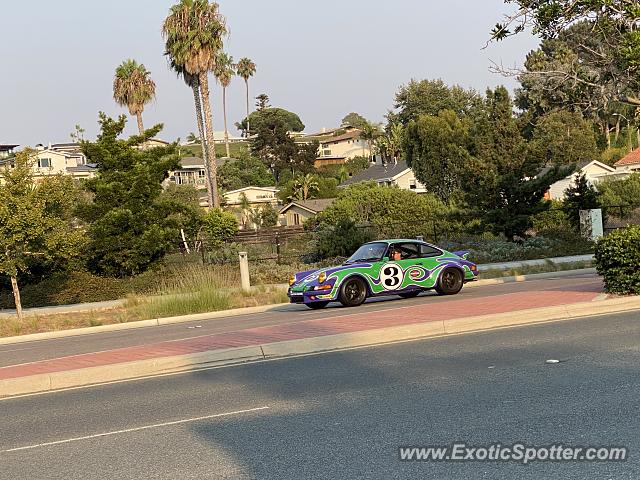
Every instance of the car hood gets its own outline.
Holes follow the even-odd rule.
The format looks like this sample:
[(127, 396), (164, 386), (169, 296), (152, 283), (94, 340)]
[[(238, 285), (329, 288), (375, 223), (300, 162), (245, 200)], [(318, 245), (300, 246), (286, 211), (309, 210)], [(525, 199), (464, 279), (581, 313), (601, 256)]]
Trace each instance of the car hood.
[(319, 274), (324, 272), (328, 279), (332, 275), (337, 272), (354, 268), (370, 267), (372, 263), (354, 263), (352, 264), (328, 267), (320, 269), (312, 270), (296, 273), (296, 280), (295, 285), (304, 284), (309, 284), (317, 281)]

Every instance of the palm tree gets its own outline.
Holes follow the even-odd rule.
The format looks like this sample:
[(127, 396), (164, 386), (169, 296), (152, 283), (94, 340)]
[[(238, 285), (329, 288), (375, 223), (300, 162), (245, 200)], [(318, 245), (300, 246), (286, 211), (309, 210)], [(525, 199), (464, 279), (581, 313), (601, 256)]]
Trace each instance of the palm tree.
[(248, 82), (250, 77), (254, 75), (256, 71), (256, 64), (250, 59), (245, 57), (240, 60), (237, 65), (237, 73), (240, 77), (244, 79), (246, 88), (246, 110), (247, 126), (246, 135), (249, 136), (249, 130), (250, 126), (249, 119), (250, 112), (249, 99), (249, 86)]
[(361, 138), (368, 142), (369, 148), (369, 158), (371, 161), (371, 157), (373, 154), (373, 143), (376, 138), (380, 135), (380, 133), (378, 125), (368, 122), (364, 124), (361, 133)]
[(205, 130), (204, 143), (208, 151), (207, 159), (211, 176), (211, 186), (210, 199), (215, 207), (219, 206), (217, 187), (214, 137), (208, 78), (208, 73), (214, 69), (217, 56), (223, 47), (223, 37), (227, 35), (227, 30), (224, 17), (219, 13), (219, 7), (217, 3), (211, 3), (207, 0), (181, 0), (178, 4), (171, 7), (170, 12), (163, 24), (162, 33), (165, 40), (165, 50), (175, 64), (183, 68), (188, 74), (197, 76), (203, 105)]
[(395, 123), (391, 125), (389, 133), (387, 136), (388, 152), (394, 160), (395, 164), (399, 161), (402, 155), (402, 145), (404, 133), (404, 129), (401, 123)]
[(214, 188), (214, 176), (211, 171), (211, 165), (209, 161), (209, 153), (207, 139), (205, 135), (205, 130), (199, 80), (197, 75), (189, 74), (182, 66), (178, 65), (172, 60), (169, 67), (176, 72), (178, 76), (182, 78), (187, 86), (191, 88), (193, 93), (197, 124), (205, 173), (205, 179), (207, 191), (208, 204), (211, 209), (216, 205), (213, 194)]
[(227, 119), (226, 96), (227, 87), (229, 86), (235, 73), (233, 61), (233, 57), (224, 52), (220, 52), (216, 59), (216, 64), (214, 69), (214, 73), (223, 90), (223, 108), (225, 144), (226, 146), (226, 157), (230, 157), (229, 137), (228, 132)]
[(155, 95), (155, 84), (150, 77), (150, 73), (142, 64), (138, 64), (135, 60), (129, 59), (116, 68), (113, 86), (113, 96), (115, 101), (120, 105), (128, 108), (130, 115), (136, 116), (140, 135), (144, 135), (144, 128), (142, 118), (142, 114), (145, 105), (154, 99)]
[(298, 200), (307, 200), (313, 196), (313, 194), (319, 192), (319, 185), (317, 181), (315, 176), (311, 174), (306, 174), (306, 175), (297, 177), (294, 181), (292, 198)]

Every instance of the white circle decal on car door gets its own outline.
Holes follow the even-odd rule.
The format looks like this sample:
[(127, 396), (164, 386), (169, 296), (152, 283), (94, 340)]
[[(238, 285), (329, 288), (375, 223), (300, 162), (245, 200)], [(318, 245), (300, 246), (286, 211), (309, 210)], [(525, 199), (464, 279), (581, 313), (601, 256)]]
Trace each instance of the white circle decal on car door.
[(403, 272), (401, 268), (396, 264), (388, 263), (381, 268), (380, 279), (382, 287), (386, 290), (394, 290), (398, 289), (401, 285), (403, 280)]

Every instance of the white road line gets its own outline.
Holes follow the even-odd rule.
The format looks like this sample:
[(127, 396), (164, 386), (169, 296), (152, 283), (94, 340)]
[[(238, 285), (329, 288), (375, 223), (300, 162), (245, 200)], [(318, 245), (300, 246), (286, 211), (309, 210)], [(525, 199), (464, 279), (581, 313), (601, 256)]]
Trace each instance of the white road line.
[(63, 444), (85, 440), (134, 432), (150, 429), (183, 424), (228, 416), (254, 412), (268, 409), (271, 407), (265, 406), (255, 408), (205, 416), (151, 425), (109, 432), (51, 442), (14, 448), (0, 451), (0, 453), (5, 453), (21, 451), (50, 446)]

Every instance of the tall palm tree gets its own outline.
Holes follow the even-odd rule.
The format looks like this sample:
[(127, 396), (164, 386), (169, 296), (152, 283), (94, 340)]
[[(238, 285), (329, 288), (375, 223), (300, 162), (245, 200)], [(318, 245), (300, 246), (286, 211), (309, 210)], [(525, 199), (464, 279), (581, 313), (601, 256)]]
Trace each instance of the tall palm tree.
[(213, 195), (213, 178), (210, 166), (208, 146), (205, 130), (199, 80), (197, 75), (189, 74), (184, 67), (177, 64), (173, 61), (170, 61), (170, 68), (175, 71), (177, 75), (183, 79), (186, 85), (192, 89), (196, 114), (196, 118), (203, 161), (204, 165), (208, 204), (211, 209), (215, 206), (215, 201)]
[(244, 79), (246, 88), (246, 107), (247, 129), (246, 133), (249, 137), (249, 130), (250, 126), (249, 119), (250, 112), (249, 99), (249, 78), (255, 74), (256, 70), (256, 64), (250, 59), (245, 57), (240, 60), (237, 65), (237, 73), (240, 77)]
[(224, 130), (226, 150), (226, 156), (230, 158), (230, 152), (227, 119), (226, 94), (227, 88), (230, 84), (232, 79), (236, 72), (234, 71), (233, 57), (224, 52), (220, 52), (216, 59), (216, 64), (214, 69), (214, 73), (223, 90), (223, 104)]
[(145, 105), (152, 101), (155, 96), (155, 84), (150, 77), (150, 73), (142, 64), (138, 64), (135, 60), (129, 59), (122, 62), (122, 64), (116, 68), (113, 86), (113, 96), (115, 101), (120, 105), (128, 108), (130, 115), (136, 116), (140, 135), (144, 135), (144, 128), (142, 118), (142, 114)]
[(170, 12), (163, 24), (162, 33), (165, 40), (165, 50), (175, 64), (181, 67), (191, 75), (197, 76), (199, 84), (204, 116), (206, 146), (208, 154), (209, 169), (211, 173), (211, 190), (210, 195), (214, 207), (219, 207), (219, 197), (217, 192), (216, 165), (216, 158), (213, 128), (213, 118), (211, 110), (208, 73), (214, 69), (217, 55), (223, 49), (223, 38), (228, 34), (224, 18), (219, 12), (219, 7), (217, 3), (211, 3), (207, 0), (181, 0), (178, 4), (171, 7)]

